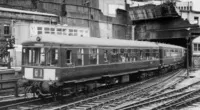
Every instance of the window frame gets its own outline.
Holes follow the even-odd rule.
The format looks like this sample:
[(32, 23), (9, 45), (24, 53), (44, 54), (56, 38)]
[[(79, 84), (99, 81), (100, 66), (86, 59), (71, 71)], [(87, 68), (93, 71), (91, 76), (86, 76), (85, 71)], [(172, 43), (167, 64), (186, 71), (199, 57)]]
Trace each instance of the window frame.
[(198, 52), (198, 45), (199, 44), (195, 43), (193, 45), (193, 50), (194, 52)]
[(62, 33), (63, 29), (61, 28), (56, 28), (56, 34), (58, 35), (62, 35)]
[[(65, 52), (65, 64), (72, 64), (72, 50), (66, 49)], [(67, 58), (68, 57), (68, 53), (66, 52), (70, 51), (70, 56), (71, 57)], [(68, 61), (69, 61), (69, 62), (68, 63)]]
[(50, 28), (48, 27), (44, 27), (44, 33), (46, 34), (50, 34)]
[(4, 24), (3, 31), (4, 29), (3, 34), (7, 35), (10, 34), (10, 25), (6, 24)]
[[(88, 52), (89, 58), (89, 64), (92, 65), (98, 65), (99, 63), (99, 49), (97, 48), (89, 48), (89, 54)], [(95, 62), (94, 64), (92, 60), (96, 61)]]
[(43, 34), (43, 27), (37, 27), (37, 33), (38, 35)]

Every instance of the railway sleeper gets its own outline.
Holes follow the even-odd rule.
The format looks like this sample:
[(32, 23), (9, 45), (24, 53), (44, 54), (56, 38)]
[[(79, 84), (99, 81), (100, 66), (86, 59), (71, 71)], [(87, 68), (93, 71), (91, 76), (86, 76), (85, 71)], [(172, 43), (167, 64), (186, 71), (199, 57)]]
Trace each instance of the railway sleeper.
[(195, 95), (199, 93), (200, 89), (198, 90), (196, 90), (181, 97), (175, 100), (171, 101), (167, 103), (157, 107), (151, 110), (164, 109), (168, 109), (173, 107), (177, 105), (175, 104), (178, 103), (181, 101), (191, 97), (191, 96)]
[(193, 98), (192, 98), (188, 100), (184, 101), (181, 102), (176, 105), (176, 109), (181, 109), (182, 108), (190, 105), (200, 101), (200, 97), (198, 96)]

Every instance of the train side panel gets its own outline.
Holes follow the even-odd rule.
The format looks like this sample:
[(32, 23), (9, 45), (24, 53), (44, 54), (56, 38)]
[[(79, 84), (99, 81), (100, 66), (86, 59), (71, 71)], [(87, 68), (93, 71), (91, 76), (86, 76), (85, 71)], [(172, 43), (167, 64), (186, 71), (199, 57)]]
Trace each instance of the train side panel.
[(145, 61), (129, 63), (125, 63), (111, 64), (102, 65), (86, 66), (82, 67), (66, 68), (61, 69), (60, 76), (59, 74), (61, 82), (62, 81), (66, 81), (84, 79), (95, 77), (99, 77), (100, 78), (107, 75), (113, 75), (117, 74), (120, 75), (119, 73), (129, 72), (134, 71), (140, 71), (142, 69), (158, 69), (160, 62), (159, 64), (159, 60), (155, 60), (157, 61)]

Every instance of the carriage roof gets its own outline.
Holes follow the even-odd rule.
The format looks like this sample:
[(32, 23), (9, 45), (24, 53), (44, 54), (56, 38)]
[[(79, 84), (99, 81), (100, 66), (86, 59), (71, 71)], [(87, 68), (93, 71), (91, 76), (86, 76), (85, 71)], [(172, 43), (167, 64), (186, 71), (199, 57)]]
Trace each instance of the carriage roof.
[[(84, 37), (74, 37), (76, 36), (71, 37), (62, 35), (44, 35), (40, 36), (41, 40), (40, 42), (52, 43), (56, 44), (67, 45), (75, 45), (92, 46), (102, 46), (107, 47), (105, 46), (112, 47), (143, 47), (158, 48), (158, 46), (157, 44), (153, 42), (141, 41), (125, 40), (114, 39), (110, 39), (96, 38), (92, 37), (88, 38)], [(36, 42), (36, 38), (38, 37), (30, 37), (27, 41), (23, 42), (23, 44), (27, 44), (31, 42)]]
[(166, 48), (170, 48), (183, 49), (183, 47), (175, 45), (170, 44), (158, 43), (158, 46)]

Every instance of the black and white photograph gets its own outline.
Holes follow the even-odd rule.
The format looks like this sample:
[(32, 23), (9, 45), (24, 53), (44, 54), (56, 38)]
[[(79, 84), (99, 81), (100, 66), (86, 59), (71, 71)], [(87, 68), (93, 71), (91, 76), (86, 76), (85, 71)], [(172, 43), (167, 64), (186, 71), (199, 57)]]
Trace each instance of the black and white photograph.
[(0, 0), (0, 110), (200, 110), (200, 0)]

